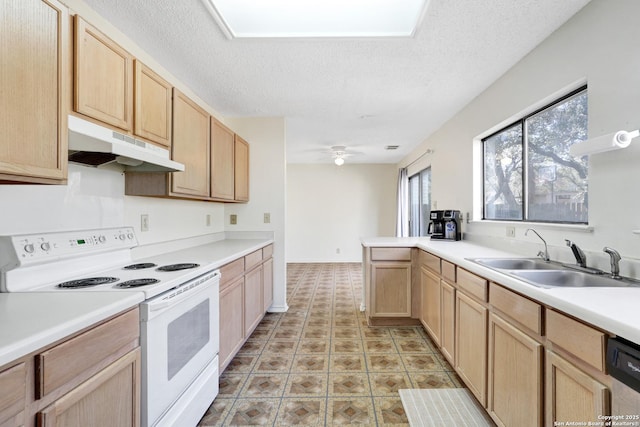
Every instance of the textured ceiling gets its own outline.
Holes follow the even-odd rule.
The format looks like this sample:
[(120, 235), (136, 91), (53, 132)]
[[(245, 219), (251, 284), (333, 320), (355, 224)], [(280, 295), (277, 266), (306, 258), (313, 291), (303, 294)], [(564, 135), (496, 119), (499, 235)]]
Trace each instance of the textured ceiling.
[[(586, 4), (590, 0), (431, 0), (427, 12), (415, 38), (390, 39), (330, 40), (227, 40), (200, 0), (85, 0), (87, 4), (112, 23), (215, 109), (227, 117), (279, 116), (287, 119), (287, 163), (316, 163), (331, 162), (330, 155), (323, 152), (336, 144), (360, 154), (348, 158), (350, 163), (394, 163), (400, 160)], [(398, 150), (388, 151), (383, 148), (388, 145), (400, 145)]]

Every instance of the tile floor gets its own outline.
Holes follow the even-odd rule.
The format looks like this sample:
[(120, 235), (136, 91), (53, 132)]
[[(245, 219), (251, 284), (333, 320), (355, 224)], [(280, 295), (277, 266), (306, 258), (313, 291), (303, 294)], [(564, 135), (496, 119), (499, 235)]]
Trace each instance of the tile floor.
[(363, 313), (359, 311), (363, 281), (360, 263), (346, 264), (289, 264), (287, 268), (287, 290), (289, 309), (287, 313), (268, 313), (221, 376), (219, 394), (198, 426), (289, 425), (319, 426), (347, 424), (366, 426), (409, 426), (398, 393), (403, 388), (441, 388), (462, 387), (461, 382), (421, 327), (368, 327)]

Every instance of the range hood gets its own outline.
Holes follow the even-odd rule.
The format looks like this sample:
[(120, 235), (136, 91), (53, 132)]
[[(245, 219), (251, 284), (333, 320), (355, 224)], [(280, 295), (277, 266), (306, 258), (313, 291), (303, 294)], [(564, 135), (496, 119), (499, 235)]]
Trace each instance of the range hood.
[(68, 115), (69, 139), (68, 143), (69, 157), (68, 161), (96, 167), (111, 164), (118, 164), (123, 166), (125, 171), (142, 172), (165, 172), (184, 171), (186, 166), (170, 159), (170, 154), (168, 150), (114, 131), (75, 116)]

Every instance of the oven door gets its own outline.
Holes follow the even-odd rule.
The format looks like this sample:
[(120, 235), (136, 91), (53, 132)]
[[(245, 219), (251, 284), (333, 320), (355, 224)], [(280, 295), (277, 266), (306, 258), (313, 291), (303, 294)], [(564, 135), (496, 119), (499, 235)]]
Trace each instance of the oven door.
[[(190, 404), (179, 399), (198, 379), (213, 362), (219, 352), (219, 283), (220, 273), (216, 271), (196, 278), (172, 290), (141, 303), (142, 390), (142, 404), (141, 417), (143, 426), (154, 426), (170, 409), (173, 414), (184, 409), (171, 407)], [(214, 395), (209, 402), (213, 401)]]

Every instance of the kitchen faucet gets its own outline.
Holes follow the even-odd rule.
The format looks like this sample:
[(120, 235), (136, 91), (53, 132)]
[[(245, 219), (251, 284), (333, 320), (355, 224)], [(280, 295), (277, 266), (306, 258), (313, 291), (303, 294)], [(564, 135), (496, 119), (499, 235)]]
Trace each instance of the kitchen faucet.
[(586, 256), (582, 250), (573, 242), (567, 239), (565, 239), (566, 245), (571, 248), (572, 251), (578, 265), (583, 268), (586, 268)]
[(545, 249), (543, 253), (543, 251), (539, 251), (537, 255), (541, 257), (544, 261), (549, 262), (550, 260), (546, 241), (542, 238), (538, 232), (531, 228), (530, 228), (525, 231), (525, 236), (527, 236), (528, 232), (531, 231), (537, 235), (542, 241), (544, 244)]
[(610, 255), (611, 269), (611, 278), (616, 279), (620, 279), (621, 277), (619, 274), (619, 262), (621, 258), (620, 254), (614, 249), (608, 247), (604, 247), (603, 250), (606, 253)]

